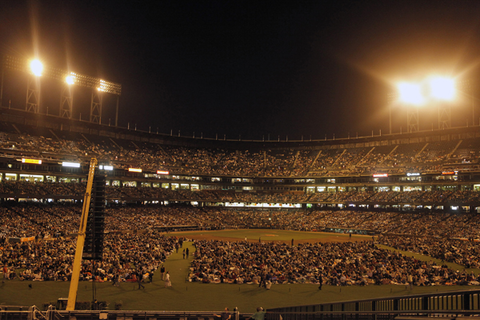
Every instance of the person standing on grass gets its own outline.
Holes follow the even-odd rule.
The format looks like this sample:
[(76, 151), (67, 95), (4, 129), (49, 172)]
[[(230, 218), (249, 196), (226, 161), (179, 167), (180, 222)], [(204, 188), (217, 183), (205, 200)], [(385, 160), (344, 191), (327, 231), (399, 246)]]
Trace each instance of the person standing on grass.
[(6, 264), (4, 264), (3, 269), (3, 277), (4, 281), (6, 279), (8, 279), (8, 269)]
[(142, 284), (143, 278), (143, 274), (142, 272), (138, 272), (137, 275), (138, 289), (143, 288), (143, 289), (145, 288)]
[(165, 268), (163, 264), (162, 265), (160, 269), (161, 277), (162, 280), (165, 280)]
[(113, 284), (111, 285), (115, 286), (118, 286), (119, 276), (118, 274), (115, 274), (112, 279)]
[(171, 287), (172, 285), (171, 283), (169, 271), (167, 271), (165, 275), (165, 287)]

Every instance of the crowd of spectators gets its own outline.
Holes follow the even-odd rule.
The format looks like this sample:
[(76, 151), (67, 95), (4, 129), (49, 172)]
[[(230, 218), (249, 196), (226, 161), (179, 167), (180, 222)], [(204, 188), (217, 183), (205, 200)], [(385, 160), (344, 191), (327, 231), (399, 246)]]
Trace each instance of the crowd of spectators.
[(391, 251), (378, 248), (373, 242), (318, 243), (299, 244), (295, 246), (279, 243), (234, 242), (215, 240), (200, 240), (195, 242), (197, 248), (189, 277), (190, 281), (199, 281), (207, 283), (236, 283), (259, 284), (263, 281), (268, 281), (275, 284), (294, 283), (304, 283), (338, 285), (350, 285), (391, 284), (424, 286), (431, 285), (479, 285), (478, 279), (473, 273), (458, 272), (430, 261), (426, 262)]
[(193, 148), (97, 137), (88, 138), (82, 134), (68, 139), (54, 135), (48, 137), (23, 134), (1, 133), (0, 138), (0, 157), (17, 157), (25, 154), (29, 154), (45, 160), (74, 161), (88, 162), (92, 155), (119, 168), (137, 167), (152, 171), (164, 169), (174, 174), (244, 176), (286, 177), (311, 176), (337, 176), (367, 174), (382, 172), (388, 173), (425, 172), (439, 172), (446, 168), (455, 170), (461, 167), (461, 171), (478, 170), (478, 144), (473, 139), (462, 141), (457, 147), (458, 141), (444, 141), (436, 143), (418, 143), (390, 146), (347, 148), (321, 148), (315, 149), (303, 147), (294, 148), (262, 149), (257, 150)]
[[(114, 206), (106, 209), (106, 232), (115, 232), (130, 230), (152, 230), (174, 226), (193, 226), (198, 229), (253, 228), (266, 228), (305, 231), (320, 231), (337, 229), (343, 232), (353, 232), (366, 231), (377, 234), (393, 234), (455, 238), (480, 239), (480, 217), (476, 214), (464, 213), (466, 214), (436, 212), (430, 213), (420, 212), (390, 212), (339, 210), (316, 210), (269, 208), (241, 208), (174, 206), (151, 205), (147, 206)], [(0, 208), (1, 213), (0, 222), (2, 232), (9, 237), (25, 237), (36, 236), (37, 238), (65, 236), (76, 232), (81, 209), (80, 205), (38, 204), (36, 205), (17, 205)]]
[[(66, 281), (70, 280), (75, 252), (76, 235), (80, 218), (81, 208), (76, 206), (37, 206), (27, 205), (1, 208), (0, 227), (0, 261), (7, 267), (8, 273), (7, 278), (13, 278), (17, 277), (22, 280), (45, 281), (51, 280)], [(146, 228), (151, 221), (148, 216), (144, 216), (142, 210), (137, 210), (132, 221), (123, 210), (115, 210), (114, 216), (107, 210), (103, 260), (94, 264), (86, 260), (82, 261), (81, 280), (89, 280), (93, 278), (100, 281), (136, 281), (136, 277), (156, 270), (158, 266), (162, 264), (178, 243), (179, 239), (172, 237), (166, 237), (154, 228)], [(137, 221), (143, 221), (141, 226)], [(175, 216), (172, 212), (171, 219)]]
[[(381, 236), (377, 242), (393, 247), (460, 264), (466, 267), (480, 267), (479, 255), (480, 251), (480, 218), (475, 214), (420, 213), (335, 211), (274, 210), (210, 208), (198, 208), (186, 206), (131, 206), (107, 208), (105, 222), (105, 243), (103, 261), (95, 264), (85, 261), (82, 266), (81, 280), (89, 280), (94, 278), (100, 281), (134, 281), (135, 277), (154, 271), (178, 245), (179, 239), (167, 236), (159, 230), (181, 228), (186, 226), (201, 229), (247, 228), (263, 228), (314, 231), (335, 230), (348, 233), (368, 230)], [(278, 243), (262, 243), (215, 241), (197, 241), (197, 251), (190, 276), (191, 281), (215, 282), (258, 283), (263, 277), (274, 283), (317, 283), (322, 279), (325, 284), (339, 285), (354, 284), (360, 285), (393, 283), (400, 284), (411, 282), (417, 285), (440, 284), (474, 284), (477, 279), (469, 274), (454, 272), (446, 267), (420, 261), (378, 248), (373, 242), (352, 243), (299, 244), (293, 247)], [(62, 281), (70, 279), (75, 245), (75, 235), (77, 231), (81, 209), (78, 205), (18, 205), (2, 207), (0, 214), (0, 262), (9, 269), (9, 277), (40, 281), (55, 280)]]
[[(198, 229), (263, 228), (311, 231), (362, 232), (380, 234), (379, 243), (469, 267), (480, 268), (479, 241), (480, 219), (476, 214), (383, 212), (342, 210), (324, 210), (171, 206), (121, 206), (106, 209), (104, 254), (101, 262), (82, 262), (81, 280), (116, 281), (136, 281), (137, 277), (153, 271), (177, 248), (182, 239), (166, 236), (161, 230), (189, 227)], [(246, 150), (191, 148), (109, 138), (89, 137), (81, 134), (69, 139), (53, 134), (49, 137), (0, 133), (0, 157), (16, 159), (25, 155), (46, 160), (88, 162), (92, 156), (117, 168), (139, 167), (147, 171), (168, 170), (171, 174), (281, 177), (338, 176), (376, 173), (439, 172), (445, 169), (454, 170), (461, 166), (462, 171), (479, 170), (480, 145), (473, 140), (357, 148), (291, 148)], [(409, 284), (417, 285), (480, 284), (473, 274), (454, 271), (443, 265), (423, 262), (394, 252), (381, 249), (371, 242), (321, 243), (299, 244), (294, 246), (278, 243), (211, 241), (195, 241), (196, 249), (190, 275), (190, 281), (242, 283), (258, 283), (266, 279), (273, 283), (323, 283), (332, 285)], [(76, 235), (81, 209), (78, 205), (16, 205), (0, 206), (0, 263), (9, 269), (5, 277), (39, 281), (67, 281), (71, 277)], [(380, 204), (403, 203), (433, 204), (480, 202), (480, 192), (461, 190), (440, 190), (401, 192), (387, 191), (359, 191), (304, 193), (267, 192), (263, 193), (205, 190), (196, 191), (147, 187), (129, 187), (107, 186), (106, 197), (110, 200), (154, 200), (187, 203), (193, 201), (232, 203), (376, 203)], [(83, 197), (86, 189), (84, 183), (36, 183), (21, 181), (1, 181), (0, 188), (1, 197)]]
[(480, 247), (476, 241), (465, 239), (458, 239), (431, 237), (413, 237), (386, 235), (380, 237), (378, 241), (381, 243), (399, 250), (414, 252), (441, 260), (445, 262), (450, 262), (465, 266), (467, 268), (480, 268)]

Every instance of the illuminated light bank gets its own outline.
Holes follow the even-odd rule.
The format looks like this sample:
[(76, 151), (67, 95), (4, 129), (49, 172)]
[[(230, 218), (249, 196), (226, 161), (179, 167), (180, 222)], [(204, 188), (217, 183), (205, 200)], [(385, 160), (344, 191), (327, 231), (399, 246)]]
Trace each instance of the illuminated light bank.
[(371, 175), (375, 178), (384, 177), (388, 177), (388, 174), (386, 173), (380, 173), (376, 174)]
[(22, 163), (31, 164), (42, 164), (42, 160), (32, 159), (22, 158), (21, 161)]
[(80, 163), (72, 162), (62, 162), (62, 166), (65, 167), (80, 168), (81, 164)]

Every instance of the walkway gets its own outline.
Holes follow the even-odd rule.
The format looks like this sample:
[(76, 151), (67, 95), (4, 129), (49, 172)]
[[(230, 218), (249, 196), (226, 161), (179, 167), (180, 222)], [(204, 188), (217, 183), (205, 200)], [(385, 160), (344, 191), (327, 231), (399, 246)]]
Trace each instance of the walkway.
[[(172, 287), (175, 287), (175, 285), (184, 284), (188, 279), (189, 270), (195, 249), (193, 242), (189, 242), (185, 241), (182, 247), (178, 249), (178, 253), (174, 252), (167, 258), (164, 264), (166, 271), (169, 271), (172, 284)], [(160, 272), (160, 268), (154, 273), (154, 282), (161, 280)], [(184, 259), (183, 258), (183, 250), (187, 248), (189, 249), (189, 257)]]

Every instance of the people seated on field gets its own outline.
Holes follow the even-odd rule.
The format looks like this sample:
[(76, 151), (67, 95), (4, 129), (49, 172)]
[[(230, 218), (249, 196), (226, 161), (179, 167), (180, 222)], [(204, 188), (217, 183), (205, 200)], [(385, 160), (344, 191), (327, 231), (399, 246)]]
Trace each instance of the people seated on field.
[[(347, 228), (353, 225), (375, 227), (377, 231), (388, 231), (399, 235), (379, 237), (378, 242), (398, 249), (420, 253), (446, 261), (472, 267), (479, 267), (480, 243), (469, 239), (478, 238), (480, 219), (477, 215), (440, 213), (428, 214), (389, 212), (321, 211), (254, 210), (201, 209), (186, 207), (127, 207), (107, 209), (106, 230), (103, 261), (95, 266), (85, 260), (82, 264), (81, 280), (88, 281), (94, 279), (110, 281), (117, 275), (122, 282), (132, 280), (134, 271), (141, 270), (144, 274), (153, 270), (167, 258), (180, 240), (173, 237), (166, 237), (156, 230), (155, 226), (185, 224), (192, 221), (202, 221), (202, 225), (232, 223), (258, 227), (268, 223), (275, 228), (294, 229), (305, 224)], [(320, 273), (327, 284), (336, 285), (387, 283), (403, 284), (412, 282), (417, 285), (473, 283), (479, 280), (461, 272), (457, 274), (445, 267), (429, 263), (421, 264), (416, 261), (380, 250), (369, 243), (329, 244), (299, 244), (292, 247), (278, 243), (228, 242), (196, 243), (198, 250), (192, 265), (192, 281), (220, 281), (222, 276), (224, 283), (260, 283), (260, 273), (271, 274), (271, 283), (316, 283)], [(0, 231), (7, 237), (37, 236), (36, 240), (16, 243), (7, 241), (0, 253), (0, 263), (7, 265), (10, 278), (17, 275), (12, 270), (24, 270), (18, 273), (18, 279), (41, 281), (68, 281), (71, 276), (71, 267), (75, 251), (75, 237), (68, 234), (77, 232), (80, 207), (20, 205), (0, 208)], [(313, 263), (305, 256), (310, 256), (319, 263)], [(470, 235), (465, 239), (458, 239), (464, 235)], [(449, 237), (443, 237), (447, 232)]]

